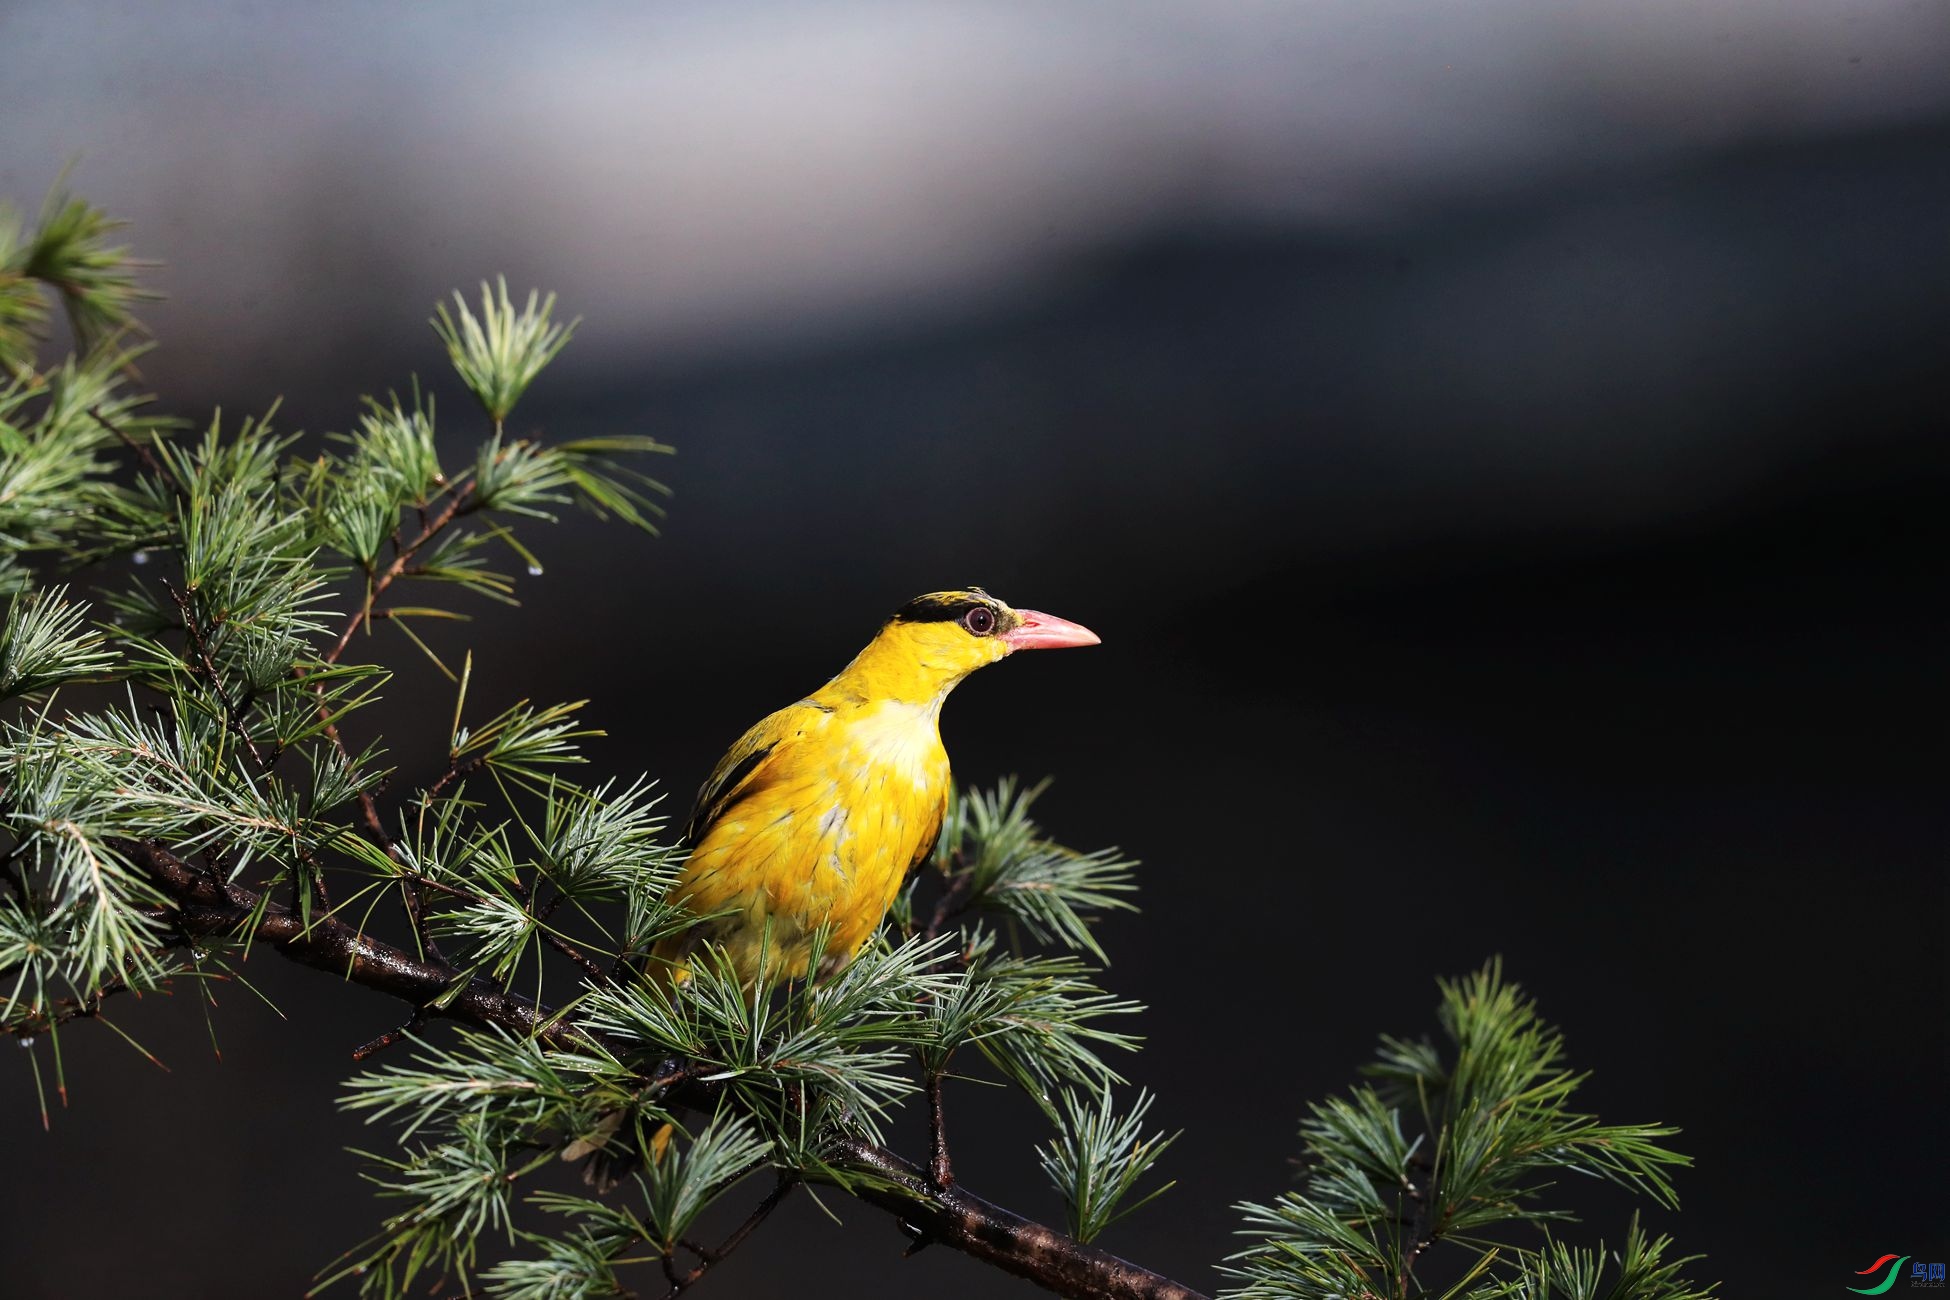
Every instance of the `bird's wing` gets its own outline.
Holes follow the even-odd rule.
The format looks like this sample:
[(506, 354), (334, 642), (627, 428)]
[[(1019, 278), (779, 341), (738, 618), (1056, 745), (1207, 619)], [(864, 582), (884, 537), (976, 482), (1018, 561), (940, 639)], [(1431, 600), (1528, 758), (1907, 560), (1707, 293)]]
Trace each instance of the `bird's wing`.
[(944, 788), (942, 796), (933, 808), (932, 819), (919, 842), (919, 846), (903, 878), (903, 886), (912, 879), (931, 858), (938, 843), (943, 827), (949, 800), (948, 791)]
[(759, 721), (728, 749), (700, 790), (686, 830), (686, 838), (695, 846), (728, 809), (768, 786), (782, 748), (822, 722), (830, 711), (803, 702), (778, 711)]

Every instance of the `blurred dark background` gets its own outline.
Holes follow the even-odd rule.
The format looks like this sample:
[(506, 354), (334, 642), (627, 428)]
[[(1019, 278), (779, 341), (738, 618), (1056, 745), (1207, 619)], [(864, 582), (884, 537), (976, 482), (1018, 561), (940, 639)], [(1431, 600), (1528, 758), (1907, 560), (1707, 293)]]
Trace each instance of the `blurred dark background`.
[[(663, 779), (676, 810), (734, 734), (836, 671), (891, 606), (919, 591), (971, 583), (1096, 627), (1101, 650), (1013, 662), (962, 687), (944, 721), (960, 778), (1057, 775), (1042, 811), (1060, 837), (1141, 857), (1144, 912), (1107, 923), (1111, 987), (1151, 1005), (1130, 1075), (1157, 1090), (1177, 1189), (1106, 1237), (1110, 1247), (1209, 1290), (1238, 1220), (1229, 1205), (1285, 1187), (1302, 1104), (1347, 1084), (1379, 1033), (1432, 1029), (1435, 980), (1500, 954), (1564, 1030), (1600, 1115), (1683, 1125), (1683, 1215), (1649, 1214), (1737, 1295), (1832, 1290), (1876, 1254), (1950, 1251), (1940, 705), (1950, 320), (1950, 12), (1933, 3), (1324, 5), (782, 5), (283, 7), (201, 1), (177, 6), (9, 4), (0, 13), (0, 194), (30, 209), (70, 159), (78, 191), (132, 221), (136, 249), (163, 262), (147, 378), (175, 413), (256, 412), (281, 395), (285, 428), (345, 428), (358, 394), (429, 381), (455, 454), (481, 432), (422, 323), (436, 297), (492, 274), (559, 292), (582, 332), (514, 419), (549, 436), (650, 431), (680, 448), (654, 468), (676, 491), (659, 541), (576, 520), (536, 536), (547, 564), (516, 611), (478, 610), (475, 702), (591, 697), (596, 771)], [(169, 1074), (85, 1025), (63, 1038), (74, 1099), (42, 1134), (25, 1065), (1, 1073), (9, 1295), (294, 1296), (380, 1215), (343, 1147), (371, 1141), (333, 1106), (353, 1046), (396, 1022), (393, 1004), (261, 957), (250, 971), (292, 1019), (228, 995), (215, 1059), (190, 1004), (120, 1009)], [(715, 1295), (1019, 1295), (1029, 1288), (939, 1248), (906, 1261), (886, 1216), (831, 1197), (840, 1227), (803, 1199), (703, 1286)], [(1034, 1168), (1027, 1106), (966, 1086), (952, 1098), (965, 1182), (1024, 1213), (1061, 1214)], [(391, 749), (410, 772), (433, 761), (450, 691), (401, 641)], [(1590, 1238), (1622, 1235), (1623, 1198), (1581, 1194)]]

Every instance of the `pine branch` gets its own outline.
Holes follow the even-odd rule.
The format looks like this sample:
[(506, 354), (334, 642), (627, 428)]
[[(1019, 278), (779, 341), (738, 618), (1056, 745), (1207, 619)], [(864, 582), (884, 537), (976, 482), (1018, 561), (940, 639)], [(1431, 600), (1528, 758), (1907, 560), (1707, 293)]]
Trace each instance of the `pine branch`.
[(401, 547), (392, 562), (380, 573), (373, 578), (372, 585), (360, 607), (349, 620), (333, 647), (324, 657), (324, 663), (336, 663), (348, 647), (353, 638), (371, 616), (374, 604), (407, 569), (419, 552), (462, 514), (477, 508), (472, 502), (473, 479), (465, 479), (448, 486), (452, 496), (437, 514), (425, 523), (419, 535)]
[(1203, 1300), (1199, 1292), (986, 1201), (958, 1185), (945, 1189), (932, 1188), (926, 1171), (883, 1147), (857, 1139), (840, 1141), (835, 1163), (848, 1171), (871, 1176), (875, 1181), (848, 1188), (858, 1198), (894, 1213), (910, 1231), (964, 1252), (1060, 1295), (1084, 1300), (1102, 1296), (1114, 1300)]
[(1399, 1300), (1406, 1300), (1415, 1265), (1424, 1251), (1434, 1242), (1443, 1225), (1438, 1221), (1433, 1203), (1433, 1164), (1417, 1147), (1403, 1163), (1406, 1171), (1405, 1188), (1411, 1207), (1407, 1231), (1403, 1237), (1397, 1292)]
[(133, 991), (125, 981), (115, 980), (99, 988), (84, 998), (64, 998), (52, 1000), (45, 1010), (31, 1012), (4, 1025), (5, 1032), (15, 1036), (41, 1034), (73, 1021), (101, 1017), (105, 1000), (118, 994)]
[[(421, 511), (422, 527), (418, 536), (408, 543), (396, 546), (397, 554), (383, 572), (373, 578), (362, 601), (323, 660), (327, 666), (337, 664), (359, 629), (374, 619), (374, 604), (405, 571), (418, 553), (468, 508), (474, 480), (465, 478), (446, 485), (441, 495), (451, 494), (451, 498), (431, 520)], [(417, 943), (423, 952), (438, 961), (443, 956), (427, 924), (425, 894), (418, 885), (403, 886), (403, 902)], [(390, 858), (398, 856), (371, 790), (362, 788), (356, 793), (365, 827)], [(318, 687), (318, 714), (325, 736), (351, 771), (356, 762), (338, 727), (322, 686)], [(293, 668), (298, 677), (306, 675), (302, 665)]]
[(416, 1007), (406, 1021), (396, 1028), (385, 1032), (357, 1048), (350, 1054), (353, 1062), (361, 1062), (394, 1045), (424, 1027), (426, 1020), (426, 1009)]
[(926, 1089), (929, 1113), (929, 1182), (937, 1190), (945, 1190), (953, 1184), (954, 1178), (945, 1134), (942, 1087), (943, 1080), (941, 1071), (929, 1070), (926, 1076)]
[[(1662, 1142), (1676, 1129), (1658, 1124), (1604, 1125), (1570, 1105), (1584, 1076), (1566, 1065), (1562, 1039), (1494, 960), (1469, 978), (1441, 982), (1443, 1003), (1437, 1015), (1450, 1046), (1384, 1036), (1377, 1061), (1363, 1071), (1377, 1081), (1310, 1107), (1300, 1132), (1304, 1160), (1300, 1186), (1270, 1204), (1240, 1205), (1255, 1244), (1233, 1256), (1222, 1271), (1245, 1282), (1231, 1300), (1411, 1299), (1428, 1291), (1414, 1270), (1438, 1247), (1462, 1258), (1462, 1280), (1444, 1294), (1467, 1300), (1545, 1300), (1550, 1296), (1609, 1296), (1616, 1300), (1661, 1300), (1697, 1294), (1675, 1280), (1680, 1260), (1659, 1274), (1627, 1267), (1617, 1289), (1600, 1290), (1597, 1253), (1558, 1250), (1547, 1230), (1572, 1218), (1561, 1206), (1539, 1202), (1562, 1170), (1598, 1177), (1671, 1209), (1678, 1205), (1667, 1172), (1690, 1162)], [(1633, 1230), (1626, 1254), (1639, 1251), (1649, 1268), (1657, 1252)], [(1544, 1248), (1531, 1244), (1538, 1229), (1547, 1232)]]
[[(532, 1039), (567, 1052), (603, 1046), (601, 1037), (562, 1014), (442, 963), (413, 955), (326, 914), (307, 920), (239, 885), (220, 883), (158, 844), (128, 842), (122, 847), (177, 904), (174, 921), (183, 934), (235, 937), (268, 944), (289, 959), (401, 999), (425, 1014)], [(881, 1145), (858, 1138), (842, 1138), (828, 1159), (835, 1172), (823, 1179), (892, 1214), (911, 1230), (1067, 1297), (1119, 1300), (1203, 1300), (1199, 1292), (979, 1198), (961, 1185), (937, 1188), (923, 1169)], [(710, 1085), (691, 1080), (684, 1085), (700, 1102), (711, 1099)]]
[(160, 482), (172, 482), (152, 450), (117, 423), (107, 418), (99, 405), (92, 405), (87, 410), (87, 414), (104, 429), (112, 434), (136, 455), (141, 465)]
[(443, 963), (421, 958), (364, 933), (332, 915), (315, 915), (308, 920), (240, 885), (220, 883), (158, 844), (125, 842), (121, 846), (178, 905), (173, 920), (186, 936), (223, 936), (268, 944), (289, 959), (401, 999), (427, 1014), (531, 1038), (565, 1049), (587, 1048), (591, 1040), (584, 1031), (519, 995), (503, 991)]
[(972, 888), (973, 872), (962, 870), (952, 876), (948, 888), (943, 891), (923, 932), (925, 938), (932, 939), (944, 934), (951, 923), (965, 912)]
[(193, 653), (192, 672), (202, 678), (220, 707), (227, 728), (243, 747), (259, 772), (268, 772), (273, 760), (265, 756), (249, 733), (246, 723), (246, 709), (232, 700), (210, 651), (208, 641), (189, 592), (165, 580), (161, 584), (177, 606), (190, 648)]

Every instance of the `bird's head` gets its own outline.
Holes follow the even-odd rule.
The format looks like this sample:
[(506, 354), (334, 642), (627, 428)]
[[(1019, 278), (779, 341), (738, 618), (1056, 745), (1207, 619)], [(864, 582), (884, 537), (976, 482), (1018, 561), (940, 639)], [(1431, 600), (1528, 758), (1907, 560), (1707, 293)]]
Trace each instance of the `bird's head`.
[(977, 587), (919, 595), (896, 610), (849, 671), (866, 671), (876, 680), (870, 692), (883, 698), (937, 699), (969, 673), (1020, 650), (1096, 645), (1101, 638), (1082, 626), (1039, 611), (1014, 608)]

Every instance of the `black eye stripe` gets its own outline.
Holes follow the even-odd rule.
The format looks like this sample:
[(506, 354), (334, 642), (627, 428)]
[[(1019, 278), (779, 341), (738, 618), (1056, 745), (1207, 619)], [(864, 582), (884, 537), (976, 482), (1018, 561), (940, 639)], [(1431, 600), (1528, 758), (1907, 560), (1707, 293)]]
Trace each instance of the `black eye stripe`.
[(938, 622), (958, 622), (967, 627), (965, 620), (976, 609), (984, 609), (992, 620), (989, 629), (975, 635), (987, 635), (1013, 627), (1017, 621), (1004, 605), (977, 587), (962, 590), (930, 593), (915, 598), (893, 612), (890, 621), (909, 623)]
[(933, 593), (915, 598), (894, 612), (893, 617), (896, 621), (911, 622), (956, 621), (962, 618), (970, 608), (979, 603), (970, 601), (966, 593), (954, 592), (950, 593)]
[(896, 621), (911, 622), (952, 621), (959, 619), (967, 607), (959, 601), (945, 601), (938, 598), (925, 596), (916, 599), (896, 610), (893, 617)]

